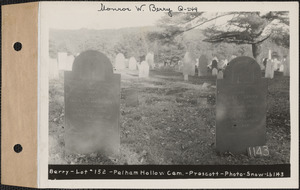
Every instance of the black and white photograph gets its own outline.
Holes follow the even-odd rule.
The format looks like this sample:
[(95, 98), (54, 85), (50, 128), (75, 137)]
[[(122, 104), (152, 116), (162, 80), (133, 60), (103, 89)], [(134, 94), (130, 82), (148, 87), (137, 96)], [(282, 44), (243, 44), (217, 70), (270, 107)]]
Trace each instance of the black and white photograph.
[[(42, 9), (48, 15), (42, 31), (43, 60), (47, 66), (48, 126), (48, 149), (49, 179), (60, 180), (50, 175), (62, 171), (54, 169), (60, 167), (87, 166), (136, 167), (143, 166), (168, 167), (185, 166), (189, 168), (204, 166), (223, 166), (227, 167), (242, 166), (287, 166), (288, 172), (272, 170), (259, 173), (245, 172), (226, 174), (209, 174), (209, 178), (228, 177), (257, 178), (290, 177), (292, 127), (291, 122), (291, 65), (299, 63), (292, 62), (291, 56), (290, 11), (282, 6), (278, 8), (258, 3), (247, 10), (243, 8), (208, 8), (199, 2), (172, 2), (168, 3), (156, 2), (52, 2), (43, 4)], [(188, 178), (198, 175), (175, 170), (170, 176)], [(135, 180), (134, 171), (118, 170), (124, 175)]]

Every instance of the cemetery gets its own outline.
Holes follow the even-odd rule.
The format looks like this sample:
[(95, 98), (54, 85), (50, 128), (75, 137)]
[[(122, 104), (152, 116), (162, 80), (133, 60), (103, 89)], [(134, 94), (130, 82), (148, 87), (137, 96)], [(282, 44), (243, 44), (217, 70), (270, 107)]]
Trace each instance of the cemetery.
[[(240, 45), (222, 42), (215, 44), (211, 42), (204, 42), (196, 37), (202, 31), (197, 30), (185, 35), (186, 44), (192, 44), (190, 48), (182, 49), (178, 47), (161, 45), (161, 49), (153, 43), (128, 46), (121, 48), (106, 47), (106, 49), (97, 48), (91, 41), (89, 49), (81, 49), (75, 44), (65, 44), (73, 53), (53, 44), (63, 43), (61, 36), (72, 36), (56, 30), (50, 34), (50, 42), (49, 75), (49, 164), (56, 164), (137, 165), (250, 165), (285, 164), (290, 162), (290, 70), (289, 49), (270, 40), (262, 44), (258, 53), (246, 45)], [(148, 51), (142, 48), (146, 45), (153, 48)], [(117, 39), (119, 44), (128, 38)], [(109, 36), (113, 31), (106, 31), (105, 35)], [(159, 41), (159, 33), (148, 37), (156, 36)], [(175, 49), (170, 52), (166, 47)], [(136, 44), (141, 41), (137, 37)]]

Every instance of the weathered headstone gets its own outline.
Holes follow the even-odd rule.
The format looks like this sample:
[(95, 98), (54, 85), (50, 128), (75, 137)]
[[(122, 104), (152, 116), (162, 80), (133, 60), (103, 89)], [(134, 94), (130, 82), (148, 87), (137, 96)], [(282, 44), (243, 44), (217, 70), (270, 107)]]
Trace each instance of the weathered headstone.
[(216, 148), (218, 152), (246, 153), (248, 147), (251, 147), (265, 145), (266, 141), (266, 91), (267, 87), (265, 79), (261, 77), (261, 71), (257, 62), (253, 58), (242, 56), (234, 59), (229, 63), (224, 72), (224, 79), (217, 79), (217, 94), (216, 117)]
[(274, 64), (272, 60), (268, 59), (267, 62), (265, 72), (265, 78), (271, 78), (271, 80), (274, 76), (274, 70), (273, 66), (274, 68)]
[(125, 105), (129, 107), (129, 106), (132, 107), (138, 106), (139, 102), (138, 97), (138, 90), (134, 88), (127, 88), (129, 89), (125, 89), (124, 92)]
[(290, 61), (288, 56), (283, 62), (284, 68), (283, 75), (286, 76), (290, 76)]
[(152, 53), (148, 53), (146, 56), (145, 60), (149, 65), (149, 66), (152, 70), (154, 67), (154, 54)]
[(186, 53), (183, 60), (183, 70), (184, 80), (188, 80), (188, 75), (194, 76), (195, 74), (195, 58), (191, 53), (187, 52)]
[(217, 76), (218, 74), (218, 70), (215, 68), (213, 68), (212, 71), (212, 76)]
[(125, 58), (123, 54), (121, 53), (117, 54), (117, 55), (115, 59), (115, 68), (119, 70), (125, 69)]
[(135, 58), (133, 57), (132, 56), (129, 60), (129, 69), (132, 70), (137, 70), (137, 63)]
[(68, 59), (68, 54), (65, 52), (58, 52), (57, 57), (58, 55), (58, 66), (59, 70), (66, 70), (66, 66)]
[(118, 153), (120, 144), (119, 126), (120, 108), (120, 74), (113, 74), (113, 68), (109, 59), (102, 53), (95, 51), (87, 51), (82, 53), (75, 59), (72, 71), (65, 71), (64, 86), (65, 116), (65, 144), (66, 152), (70, 154), (89, 154), (95, 152), (103, 152), (109, 154), (113, 154)]
[(139, 77), (141, 78), (145, 78), (149, 77), (149, 66), (147, 62), (146, 61), (142, 61), (142, 62), (139, 67)]
[(207, 76), (207, 72), (208, 60), (206, 56), (205, 55), (201, 55), (199, 59), (198, 70), (198, 76)]
[(219, 71), (217, 75), (217, 79), (223, 79), (223, 71)]
[(52, 79), (58, 79), (59, 77), (59, 72), (57, 59), (51, 58), (50, 57), (49, 64), (49, 78)]

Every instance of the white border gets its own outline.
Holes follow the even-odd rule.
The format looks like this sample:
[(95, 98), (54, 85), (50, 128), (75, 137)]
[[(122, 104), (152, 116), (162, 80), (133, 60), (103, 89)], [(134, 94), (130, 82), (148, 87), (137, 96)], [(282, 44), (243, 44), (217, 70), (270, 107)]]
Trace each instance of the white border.
[(290, 81), (290, 90), (291, 130), (291, 178), (259, 179), (241, 179), (237, 178), (233, 179), (194, 179), (154, 180), (82, 180), (54, 181), (48, 180), (48, 96), (48, 65), (47, 61), (48, 51), (48, 33), (51, 26), (49, 19), (51, 15), (59, 13), (47, 11), (56, 6), (65, 7), (65, 15), (71, 9), (79, 9), (83, 6), (90, 6), (92, 10), (97, 11), (98, 7), (101, 2), (40, 2), (40, 40), (39, 73), (39, 87), (40, 91), (39, 96), (39, 109), (41, 112), (39, 115), (39, 147), (38, 156), (39, 160), (38, 164), (39, 172), (39, 187), (42, 188), (228, 188), (226, 187), (235, 188), (297, 188), (299, 185), (298, 176), (299, 161), (298, 146), (298, 128), (299, 124), (298, 115), (298, 99), (299, 91), (298, 87), (299, 65), (299, 30), (299, 15), (298, 2), (107, 2), (106, 0), (105, 4), (115, 6), (128, 4), (135, 5), (155, 3), (156, 5), (170, 7), (176, 10), (177, 5), (193, 6), (197, 6), (200, 11), (222, 12), (231, 11), (290, 11), (290, 68), (291, 72)]

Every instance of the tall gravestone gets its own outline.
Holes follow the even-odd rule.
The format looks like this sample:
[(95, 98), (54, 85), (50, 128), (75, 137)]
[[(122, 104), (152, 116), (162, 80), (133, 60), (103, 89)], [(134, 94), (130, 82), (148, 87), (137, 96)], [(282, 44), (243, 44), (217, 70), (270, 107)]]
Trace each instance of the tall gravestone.
[(141, 78), (145, 78), (149, 77), (149, 66), (147, 62), (146, 61), (142, 61), (142, 62), (139, 67), (139, 77)]
[(286, 76), (290, 76), (290, 61), (288, 56), (283, 62), (284, 69), (283, 70), (283, 75)]
[(201, 55), (199, 59), (198, 68), (198, 76), (207, 76), (207, 72), (208, 60), (206, 56), (205, 55)]
[(145, 60), (149, 65), (149, 66), (152, 70), (154, 67), (154, 54), (152, 53), (148, 53), (146, 56)]
[(267, 58), (267, 62), (265, 72), (265, 78), (271, 78), (271, 80), (274, 76), (274, 64), (272, 60), (268, 59)]
[(135, 58), (133, 57), (132, 56), (129, 60), (129, 69), (132, 70), (137, 70), (137, 63)]
[(186, 53), (183, 60), (183, 69), (182, 69), (184, 77), (184, 80), (188, 80), (188, 75), (194, 76), (195, 74), (195, 59), (193, 55), (189, 52), (186, 52)]
[(115, 59), (115, 65), (114, 65), (116, 69), (120, 70), (125, 69), (125, 58), (123, 54), (121, 53), (117, 54), (117, 55)]
[(65, 114), (65, 144), (66, 152), (72, 154), (89, 154), (95, 152), (103, 152), (107, 154), (111, 154), (118, 153), (120, 144), (119, 126), (120, 110), (120, 74), (113, 74), (113, 68), (109, 59), (102, 53), (95, 51), (87, 51), (80, 54), (75, 60), (73, 66), (72, 71), (65, 71), (64, 86)]
[(217, 76), (218, 74), (218, 70), (215, 68), (213, 68), (212, 71), (212, 76)]
[(216, 117), (216, 148), (218, 152), (246, 153), (248, 147), (265, 145), (266, 141), (266, 97), (267, 89), (266, 80), (261, 77), (261, 72), (260, 67), (256, 61), (250, 57), (242, 56), (234, 59), (229, 63), (224, 72), (224, 79), (217, 79), (217, 94)]

